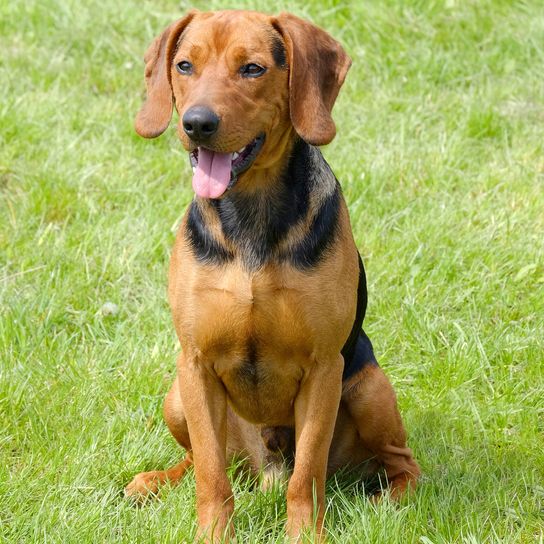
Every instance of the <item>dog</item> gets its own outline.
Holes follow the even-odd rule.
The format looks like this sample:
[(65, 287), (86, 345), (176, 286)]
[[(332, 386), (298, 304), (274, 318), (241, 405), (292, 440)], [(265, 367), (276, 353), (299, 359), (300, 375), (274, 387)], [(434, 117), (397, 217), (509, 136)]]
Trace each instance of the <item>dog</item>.
[(318, 148), (334, 139), (336, 128), (330, 112), (352, 62), (340, 44), (322, 29), (287, 12), (275, 17), (251, 11), (190, 12), (166, 28), (144, 54), (147, 97), (135, 121), (136, 132), (147, 139), (157, 137), (169, 127), (174, 105), (179, 115), (178, 134), (193, 167), (192, 185), (196, 195), (180, 224), (171, 259), (168, 291), (174, 324), (182, 349), (177, 362), (177, 376), (164, 402), (164, 417), (173, 436), (186, 451), (185, 459), (171, 469), (138, 474), (126, 488), (126, 495), (140, 498), (156, 493), (163, 482), (177, 483), (194, 463), (199, 538), (209, 542), (235, 537), (232, 522), (234, 503), (226, 468), (233, 455), (243, 456), (254, 471), (262, 473), (265, 487), (285, 475), (288, 458), (295, 459), (287, 488), (287, 534), (293, 542), (310, 530), (318, 541), (324, 537), (325, 477), (343, 467), (364, 467), (365, 474), (385, 470), (390, 497), (397, 498), (414, 487), (421, 472), (409, 448), (392, 386), (376, 361), (371, 342), (362, 328), (367, 303), (366, 274), (352, 235), (347, 207), (337, 180)]

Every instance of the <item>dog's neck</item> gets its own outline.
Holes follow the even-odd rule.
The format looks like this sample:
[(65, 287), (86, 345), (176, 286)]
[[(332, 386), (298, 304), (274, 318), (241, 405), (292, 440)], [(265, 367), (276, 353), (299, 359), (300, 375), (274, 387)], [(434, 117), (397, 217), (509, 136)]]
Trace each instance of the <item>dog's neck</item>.
[(338, 220), (340, 200), (340, 190), (333, 173), (318, 149), (298, 139), (293, 146), (289, 159), (278, 177), (269, 181), (264, 187), (249, 191), (237, 186), (219, 200), (195, 199), (190, 208), (186, 227), (188, 237), (199, 260), (213, 264), (220, 264), (239, 258), (246, 268), (255, 270), (272, 261), (288, 260), (300, 269), (315, 265), (334, 237)]

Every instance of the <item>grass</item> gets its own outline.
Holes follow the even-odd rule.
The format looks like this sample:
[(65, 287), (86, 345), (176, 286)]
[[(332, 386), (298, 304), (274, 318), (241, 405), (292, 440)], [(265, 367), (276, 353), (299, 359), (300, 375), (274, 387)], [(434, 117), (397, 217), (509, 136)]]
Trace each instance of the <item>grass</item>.
[[(366, 325), (384, 367), (394, 383), (413, 448), (425, 474), (416, 495), (398, 507), (386, 502), (376, 508), (365, 500), (360, 483), (341, 476), (328, 484), (328, 527), (332, 543), (531, 543), (544, 541), (544, 259), (544, 12), (540, 1), (475, 0), (281, 1), (276, 6), (313, 19), (343, 42), (355, 61), (334, 112), (340, 134), (324, 152), (343, 185), (356, 237), (368, 271), (370, 302)], [(138, 510), (123, 501), (122, 488), (138, 471), (170, 466), (181, 456), (161, 419), (162, 400), (172, 378), (177, 347), (166, 301), (166, 272), (174, 225), (192, 197), (187, 160), (172, 129), (157, 141), (144, 141), (133, 134), (132, 121), (142, 99), (143, 52), (154, 35), (189, 8), (186, 2), (121, 0), (115, 3), (45, 0), (41, 2), (5, 2), (0, 5), (0, 471), (0, 541), (12, 543), (183, 542), (194, 536), (194, 482), (191, 475), (175, 490), (164, 489), (160, 500)], [(239, 542), (282, 542), (285, 517), (284, 496), (254, 492), (246, 480), (235, 481)], [(270, 2), (234, 0), (228, 6), (269, 10)], [(227, 7), (218, 0), (194, 1), (202, 9)], [(119, 313), (106, 315), (100, 310), (107, 301), (117, 304)]]

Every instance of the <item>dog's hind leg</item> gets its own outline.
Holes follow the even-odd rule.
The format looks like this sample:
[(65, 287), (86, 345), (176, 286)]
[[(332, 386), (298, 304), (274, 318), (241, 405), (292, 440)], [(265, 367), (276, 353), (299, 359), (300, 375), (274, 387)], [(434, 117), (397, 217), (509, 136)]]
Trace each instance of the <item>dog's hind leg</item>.
[[(371, 452), (384, 469), (388, 480), (391, 499), (398, 499), (405, 491), (415, 488), (416, 482), (420, 474), (420, 469), (406, 443), (406, 434), (397, 406), (396, 397), (392, 386), (387, 377), (375, 361), (376, 360), (364, 361), (357, 373), (344, 382), (342, 400), (354, 421), (363, 447)], [(366, 335), (361, 335), (360, 342), (368, 341)], [(366, 350), (359, 350), (360, 354)]]
[(171, 433), (180, 445), (186, 450), (186, 454), (183, 460), (174, 466), (166, 470), (145, 472), (137, 474), (134, 478), (128, 485), (125, 490), (125, 495), (138, 499), (142, 499), (146, 497), (150, 494), (156, 494), (161, 484), (168, 482), (172, 485), (177, 484), (181, 479), (189, 467), (193, 464), (190, 439), (178, 385), (178, 379), (177, 376), (172, 386), (165, 399), (163, 411), (165, 420)]

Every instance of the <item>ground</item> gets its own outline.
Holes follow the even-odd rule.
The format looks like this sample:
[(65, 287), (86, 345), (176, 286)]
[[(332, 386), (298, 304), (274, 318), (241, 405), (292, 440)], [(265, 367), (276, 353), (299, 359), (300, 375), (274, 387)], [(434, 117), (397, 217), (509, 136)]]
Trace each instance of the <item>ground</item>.
[[(366, 326), (382, 365), (394, 383), (413, 449), (424, 473), (418, 492), (400, 505), (368, 503), (361, 484), (342, 475), (328, 483), (328, 527), (331, 543), (531, 543), (544, 541), (544, 342), (544, 13), (540, 0), (520, 2), (482, 0), (280, 1), (274, 7), (309, 17), (344, 43), (354, 62), (334, 112), (339, 136), (323, 151), (345, 190), (357, 242), (366, 264), (370, 294)], [(146, 142), (135, 135), (132, 124), (143, 95), (143, 54), (152, 38), (190, 7), (186, 2), (120, 0), (116, 2), (44, 0), (0, 3), (0, 468), (0, 541), (12, 543), (176, 543), (190, 540), (195, 531), (194, 482), (191, 474), (178, 489), (163, 489), (161, 499), (138, 509), (126, 502), (121, 491), (136, 472), (173, 465), (182, 455), (162, 420), (161, 405), (174, 371), (177, 346), (166, 300), (166, 271), (175, 226), (192, 196), (188, 161), (172, 128), (160, 139)], [(237, 508), (236, 527), (240, 542), (271, 543), (284, 539), (285, 503), (280, 491), (262, 495), (241, 477), (234, 485)], [(234, 0), (228, 5), (270, 10), (271, 2)], [(226, 2), (196, 0), (199, 9), (222, 8)]]

